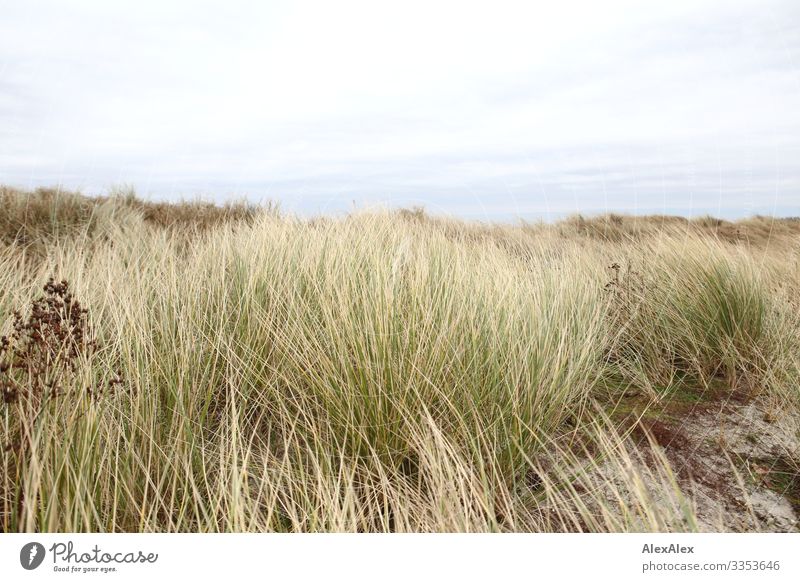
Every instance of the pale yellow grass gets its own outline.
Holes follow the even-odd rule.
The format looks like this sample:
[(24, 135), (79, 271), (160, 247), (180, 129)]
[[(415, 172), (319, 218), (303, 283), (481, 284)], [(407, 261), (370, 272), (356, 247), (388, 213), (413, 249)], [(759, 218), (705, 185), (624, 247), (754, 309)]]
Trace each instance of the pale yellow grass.
[[(272, 210), (202, 228), (167, 228), (146, 219), (141, 207), (112, 198), (93, 207), (91, 228), (50, 236), (41, 248), (12, 241), (0, 247), (0, 333), (9, 333), (11, 311), (29, 304), (49, 276), (66, 279), (89, 313), (103, 349), (85, 360), (86, 378), (123, 373), (124, 391), (91, 400), (79, 381), (41, 407), (30, 427), (35, 438), (28, 450), (5, 449), (0, 476), (0, 528), (7, 531), (605, 531), (698, 529), (691, 500), (658, 447), (645, 459), (627, 437), (630, 426), (618, 426), (602, 412), (631, 390), (658, 401), (676, 389), (678, 379), (699, 386), (719, 380), (792, 410), (798, 400), (800, 271), (794, 234), (781, 233), (772, 245), (729, 242), (677, 223), (640, 238), (586, 236), (569, 225), (474, 226), (412, 213), (373, 212), (311, 222), (282, 216)], [(6, 438), (26, 416), (11, 404), (1, 404)]]

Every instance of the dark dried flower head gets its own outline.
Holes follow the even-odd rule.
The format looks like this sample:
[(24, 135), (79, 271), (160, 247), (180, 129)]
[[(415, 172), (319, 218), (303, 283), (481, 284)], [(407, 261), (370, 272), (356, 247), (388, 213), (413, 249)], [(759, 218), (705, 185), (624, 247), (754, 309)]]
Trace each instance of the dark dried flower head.
[[(12, 312), (12, 333), (8, 336), (0, 337), (0, 392), (3, 402), (8, 406), (21, 400), (34, 415), (26, 421), (32, 422), (37, 411), (48, 401), (68, 393), (67, 387), (76, 383), (79, 365), (97, 351), (98, 344), (93, 335), (89, 320), (89, 312), (74, 298), (66, 280), (58, 282), (51, 277), (43, 287), (44, 295), (33, 301), (26, 315), (19, 311)], [(96, 389), (88, 388), (88, 393), (94, 400), (104, 393), (102, 381)], [(108, 382), (109, 390), (122, 383), (122, 376), (119, 372)], [(21, 427), (26, 422), (25, 412), (21, 409), (15, 409)]]

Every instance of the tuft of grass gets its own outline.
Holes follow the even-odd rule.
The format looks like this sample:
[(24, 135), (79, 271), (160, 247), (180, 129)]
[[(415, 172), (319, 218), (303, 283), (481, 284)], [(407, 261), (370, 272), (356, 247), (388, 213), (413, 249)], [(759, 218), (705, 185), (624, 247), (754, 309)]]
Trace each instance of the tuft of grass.
[[(645, 455), (610, 408), (621, 398), (702, 400), (705, 389), (767, 396), (790, 410), (797, 404), (800, 328), (796, 299), (800, 284), (793, 224), (774, 229), (775, 248), (728, 241), (717, 234), (724, 222), (616, 216), (546, 225), (471, 225), (414, 211), (358, 213), (339, 219), (300, 220), (265, 207), (147, 203), (126, 192), (94, 199), (53, 191), (28, 193), (3, 189), (9, 211), (0, 226), (0, 336), (13, 332), (15, 310), (34, 301), (50, 273), (66, 280), (87, 311), (81, 320), (101, 348), (81, 357), (73, 373), (53, 372), (81, 395), (98, 380), (125, 378), (125, 388), (106, 398), (60, 398), (38, 409), (28, 446), (0, 457), (0, 530), (12, 531), (692, 531), (703, 528), (691, 495), (654, 440)], [(4, 440), (15, 432), (12, 402), (3, 403)]]

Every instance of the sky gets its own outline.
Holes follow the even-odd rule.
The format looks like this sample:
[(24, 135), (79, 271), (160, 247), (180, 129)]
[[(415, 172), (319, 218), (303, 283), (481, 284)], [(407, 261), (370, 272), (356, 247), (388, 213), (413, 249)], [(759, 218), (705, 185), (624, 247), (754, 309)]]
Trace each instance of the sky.
[(431, 212), (487, 220), (554, 218), (577, 212), (713, 214), (731, 218), (755, 214), (800, 215), (800, 4), (797, 0), (632, 2), (622, 0), (537, 2), (350, 1), (172, 1), (146, 2), (0, 0), (0, 183), (19, 187), (58, 186), (96, 195), (127, 186), (149, 199), (275, 200), (287, 211), (308, 215), (376, 206), (423, 206)]

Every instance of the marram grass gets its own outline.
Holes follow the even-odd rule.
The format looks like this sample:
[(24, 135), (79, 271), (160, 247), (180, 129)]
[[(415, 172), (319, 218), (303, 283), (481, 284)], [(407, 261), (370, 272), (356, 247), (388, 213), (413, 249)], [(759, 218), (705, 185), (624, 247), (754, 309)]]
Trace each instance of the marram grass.
[[(17, 531), (659, 531), (700, 529), (691, 495), (655, 442), (646, 456), (630, 441), (630, 430), (605, 415), (614, 400), (634, 390), (656, 400), (687, 381), (699, 386), (719, 381), (793, 412), (797, 404), (800, 343), (798, 233), (782, 225), (773, 237), (744, 242), (724, 239), (704, 224), (607, 222), (603, 228), (587, 221), (554, 225), (487, 226), (430, 218), (421, 213), (366, 212), (336, 219), (299, 220), (268, 209), (230, 208), (218, 216), (211, 206), (152, 207), (130, 196), (95, 200), (5, 190), (9, 211), (0, 248), (0, 335), (10, 335), (14, 310), (26, 310), (50, 276), (65, 280), (84, 307), (99, 348), (83, 355), (59, 395), (1, 403), (0, 530)], [(86, 389), (119, 374), (123, 386), (100, 396)]]

